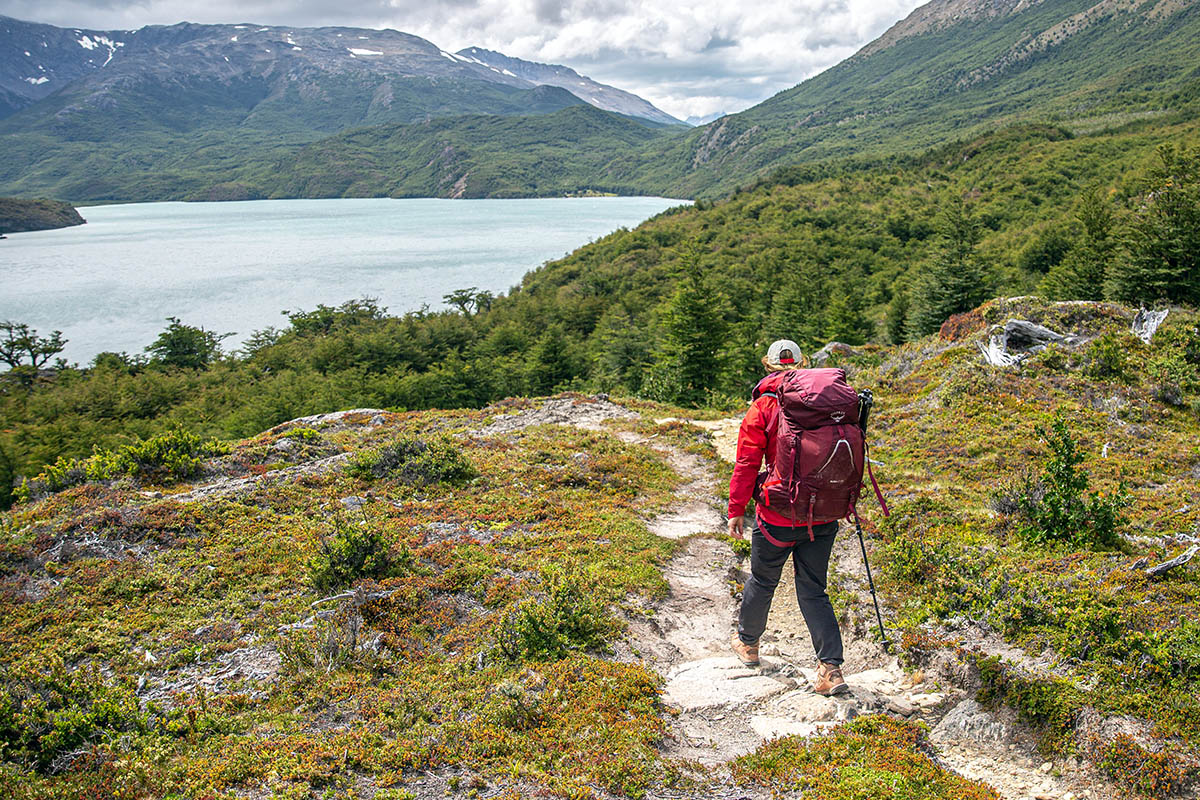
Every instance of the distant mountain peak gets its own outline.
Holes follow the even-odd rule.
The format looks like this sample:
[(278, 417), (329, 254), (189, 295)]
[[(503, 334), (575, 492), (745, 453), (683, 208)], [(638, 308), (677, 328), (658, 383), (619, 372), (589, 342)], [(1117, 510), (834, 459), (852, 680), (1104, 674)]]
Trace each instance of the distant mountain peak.
[(531, 62), (480, 47), (468, 47), (455, 54), (498, 72), (539, 84), (558, 86), (567, 90), (586, 102), (599, 108), (628, 116), (638, 117), (662, 124), (681, 125), (681, 121), (659, 109), (644, 99), (629, 92), (598, 82), (563, 65)]
[(880, 37), (861, 49), (860, 55), (870, 55), (886, 49), (905, 39), (946, 28), (966, 21), (1018, 13), (1028, 8), (1042, 4), (1043, 0), (932, 0), (912, 11), (908, 16), (891, 27)]

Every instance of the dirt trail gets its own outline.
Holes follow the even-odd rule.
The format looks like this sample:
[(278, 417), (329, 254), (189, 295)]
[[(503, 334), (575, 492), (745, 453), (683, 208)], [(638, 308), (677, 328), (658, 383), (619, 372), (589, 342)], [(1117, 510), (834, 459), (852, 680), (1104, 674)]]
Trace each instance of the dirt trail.
[[(667, 678), (663, 698), (678, 710), (672, 738), (664, 747), (666, 754), (716, 765), (757, 748), (763, 741), (783, 735), (808, 735), (861, 714), (880, 712), (927, 721), (938, 761), (964, 776), (986, 782), (1008, 800), (1100, 798), (1109, 795), (1070, 763), (1046, 764), (1033, 751), (1030, 739), (1012, 719), (982, 709), (961, 688), (907, 671), (879, 645), (861, 554), (854, 530), (844, 523), (835, 546), (831, 582), (848, 601), (840, 608), (846, 655), (845, 673), (852, 692), (837, 698), (824, 698), (811, 692), (816, 664), (809, 635), (794, 598), (796, 589), (788, 568), (777, 590), (761, 648), (762, 666), (745, 668), (731, 653), (729, 644), (735, 628), (739, 589), (749, 570), (724, 540), (710, 536), (724, 531), (724, 515), (717, 510), (716, 479), (709, 463), (676, 448), (622, 432), (617, 436), (658, 450), (686, 482), (679, 491), (681, 506), (646, 523), (651, 531), (671, 539), (687, 538), (684, 547), (665, 569), (671, 593), (656, 609), (653, 619), (631, 625), (631, 641), (639, 653)], [(738, 419), (694, 423), (712, 433), (719, 457), (733, 460)]]
[[(854, 531), (844, 522), (835, 544), (830, 584), (841, 619), (846, 658), (844, 670), (852, 692), (837, 698), (825, 698), (811, 692), (816, 664), (808, 631), (796, 604), (793, 578), (787, 568), (778, 587), (761, 649), (762, 665), (746, 668), (730, 652), (741, 588), (749, 569), (720, 535), (726, 526), (711, 462), (634, 431), (609, 428), (618, 439), (658, 451), (683, 480), (674, 509), (646, 521), (649, 531), (684, 544), (664, 570), (670, 594), (654, 606), (652, 616), (631, 619), (627, 643), (631, 657), (643, 659), (665, 677), (664, 700), (676, 709), (671, 735), (663, 746), (665, 755), (719, 766), (773, 738), (786, 735), (811, 735), (857, 715), (881, 712), (925, 721), (931, 729), (932, 756), (945, 767), (994, 787), (1004, 800), (1074, 800), (1117, 796), (1072, 759), (1051, 764), (1036, 756), (1030, 736), (1009, 711), (991, 712), (981, 707), (950, 678), (908, 672), (879, 645), (860, 549)], [(482, 433), (507, 433), (531, 424), (564, 424), (602, 430), (606, 421), (638, 416), (606, 399), (578, 397), (553, 398), (542, 406), (497, 418)], [(657, 420), (687, 422), (710, 432), (718, 457), (733, 461), (739, 419), (713, 421)], [(973, 643), (987, 652), (1027, 662), (1028, 657), (985, 635)], [(730, 785), (731, 797), (758, 798), (756, 792)]]

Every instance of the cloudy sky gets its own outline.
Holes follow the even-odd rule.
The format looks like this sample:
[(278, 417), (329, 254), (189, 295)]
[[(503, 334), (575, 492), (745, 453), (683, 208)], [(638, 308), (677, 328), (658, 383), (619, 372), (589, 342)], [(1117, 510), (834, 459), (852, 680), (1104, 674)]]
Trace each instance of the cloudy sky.
[(632, 0), (283, 0), (135, 0), (0, 0), (0, 14), (73, 28), (122, 29), (184, 21), (211, 23), (256, 23), (291, 26), (339, 25), (396, 29), (422, 36), (450, 51), (476, 45), (530, 60), (565, 64), (597, 80), (635, 92), (678, 118), (742, 110), (846, 58), (925, 0), (788, 0), (742, 4), (736, 0), (694, 0), (689, 4)]

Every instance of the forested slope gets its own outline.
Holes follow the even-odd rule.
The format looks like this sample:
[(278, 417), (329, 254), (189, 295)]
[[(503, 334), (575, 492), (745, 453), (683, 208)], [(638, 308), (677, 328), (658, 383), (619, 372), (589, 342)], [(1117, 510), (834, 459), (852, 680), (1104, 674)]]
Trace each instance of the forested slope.
[(994, 296), (1040, 292), (1052, 297), (1197, 304), (1197, 130), (1194, 121), (1132, 122), (1123, 129), (1080, 136), (1048, 126), (1018, 126), (901, 161), (797, 169), (720, 202), (677, 207), (631, 230), (621, 230), (531, 273), (507, 296), (496, 298), (466, 288), (454, 298), (459, 310), (390, 316), (376, 303), (355, 301), (292, 314), (286, 329), (261, 331), (237, 357), (224, 357), (202, 320), (186, 320), (166, 332), (148, 354), (102, 354), (92, 367), (39, 376), (17, 370), (4, 379), (3, 444), (19, 474), (43, 463), (181, 424), (212, 436), (244, 436), (305, 413), (350, 406), (418, 408), (472, 406), (507, 396), (536, 395), (567, 387), (626, 392), (690, 403), (740, 402), (753, 382), (762, 348), (779, 335), (796, 338), (810, 353), (833, 338), (852, 344), (908, 340), (934, 331), (947, 317)]

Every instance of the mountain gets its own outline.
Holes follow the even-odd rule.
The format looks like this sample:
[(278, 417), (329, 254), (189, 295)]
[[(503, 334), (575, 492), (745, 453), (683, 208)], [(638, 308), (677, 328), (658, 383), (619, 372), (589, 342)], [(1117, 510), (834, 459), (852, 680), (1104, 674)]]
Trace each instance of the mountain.
[[(231, 184), (216, 187), (199, 198), (224, 199), (223, 192), (234, 192), (236, 197), (393, 197), (508, 198), (558, 196), (584, 193), (637, 194), (637, 187), (609, 182), (607, 166), (624, 153), (659, 137), (659, 132), (641, 121), (609, 113), (581, 101), (576, 105), (548, 114), (517, 116), (479, 115), (435, 119), (413, 124), (377, 126), (354, 130), (303, 147), (298, 152), (269, 163), (252, 164), (239, 171)], [(547, 86), (539, 89), (556, 92), (566, 91)]]
[(580, 75), (568, 67), (536, 63), (510, 57), (497, 52), (476, 47), (459, 50), (457, 55), (537, 84), (557, 86), (566, 89), (596, 107), (626, 116), (637, 117), (669, 125), (680, 125), (680, 121), (655, 107), (647, 101), (631, 93), (602, 84)]
[(726, 115), (728, 112), (721, 111), (701, 116), (692, 115), (685, 119), (685, 124), (695, 127), (708, 124)]
[[(189, 189), (164, 176), (175, 172), (214, 173), (198, 183), (210, 186), (228, 179), (231, 165), (280, 156), (305, 143), (352, 128), (470, 114), (519, 115), (548, 113), (589, 101), (575, 93), (531, 81), (471, 57), (452, 54), (423, 39), (396, 31), (330, 27), (309, 29), (238, 24), (149, 26), (132, 32), (65, 29), (0, 17), (0, 135), (9, 157), (0, 162), (0, 187), (10, 194), (48, 194), (79, 200), (165, 199), (182, 196)], [(666, 115), (632, 95), (588, 81), (588, 93), (651, 117), (645, 124), (661, 125)]]
[(932, 0), (844, 62), (745, 111), (723, 117), (684, 136), (656, 142), (643, 152), (626, 156), (616, 172), (672, 196), (717, 196), (781, 166), (851, 156), (877, 157), (922, 149), (1014, 122), (1043, 121), (1081, 130), (1120, 124), (1131, 119), (1196, 108), (1200, 82), (1200, 2), (1196, 0), (1145, 0), (1139, 3), (1098, 0)]

